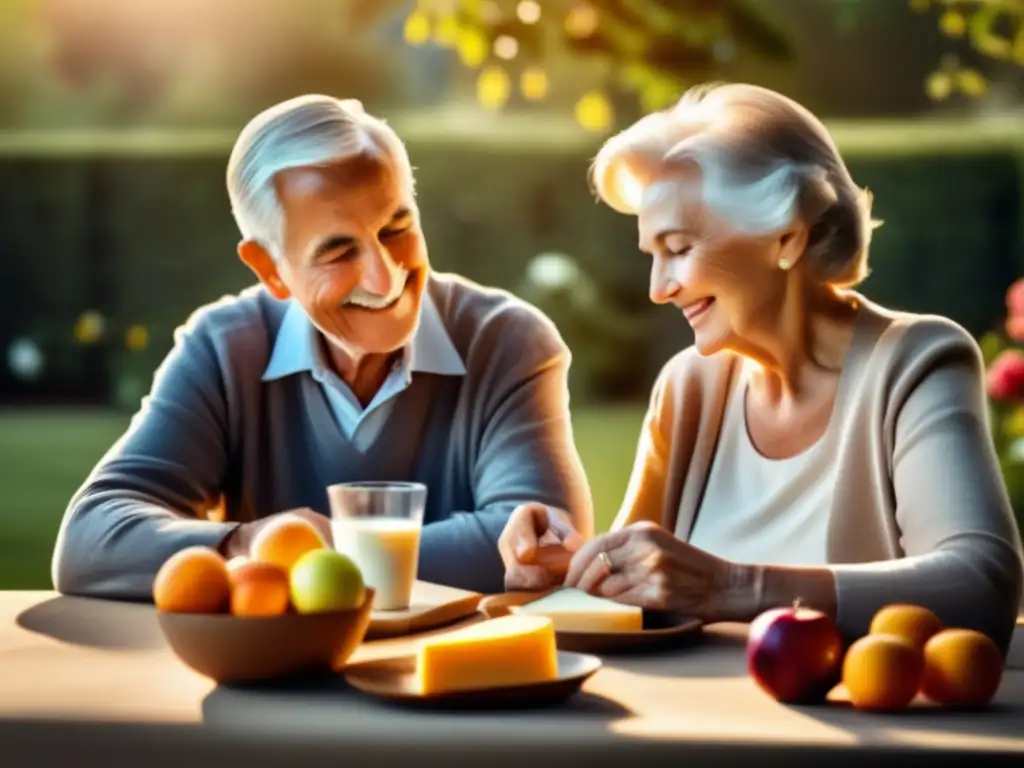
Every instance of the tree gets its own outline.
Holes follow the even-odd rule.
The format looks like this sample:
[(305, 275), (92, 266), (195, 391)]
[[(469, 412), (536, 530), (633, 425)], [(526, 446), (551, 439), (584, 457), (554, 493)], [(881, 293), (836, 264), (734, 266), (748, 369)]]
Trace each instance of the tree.
[[(995, 61), (1024, 67), (1024, 0), (909, 0), (912, 8), (918, 12), (938, 11), (938, 27), (949, 37), (966, 39), (975, 51)], [(936, 100), (944, 100), (957, 91), (969, 97), (982, 97), (987, 91), (986, 78), (976, 69), (961, 65), (957, 57), (949, 56), (944, 59), (940, 67), (929, 76), (926, 85), (929, 96)]]
[(404, 39), (413, 46), (432, 43), (453, 49), (465, 66), (477, 71), (476, 90), (480, 104), (496, 111), (515, 99), (537, 102), (546, 98), (553, 87), (552, 77), (560, 77), (563, 92), (576, 84), (575, 115), (582, 127), (599, 132), (607, 131), (614, 121), (614, 106), (628, 96), (644, 112), (672, 104), (690, 84), (721, 77), (723, 69), (738, 53), (751, 54), (777, 61), (789, 58), (788, 40), (749, 3), (738, 0), (544, 0), (419, 0), (405, 19)]

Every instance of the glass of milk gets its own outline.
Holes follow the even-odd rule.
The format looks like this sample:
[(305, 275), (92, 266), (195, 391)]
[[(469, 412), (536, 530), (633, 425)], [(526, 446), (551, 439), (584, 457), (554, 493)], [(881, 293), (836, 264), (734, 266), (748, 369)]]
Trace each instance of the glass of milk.
[(361, 570), (365, 583), (375, 589), (374, 610), (403, 610), (408, 608), (418, 568), (419, 544), (427, 492), (426, 485), (410, 482), (356, 482), (331, 485), (327, 489), (331, 510), (334, 548), (351, 558)]

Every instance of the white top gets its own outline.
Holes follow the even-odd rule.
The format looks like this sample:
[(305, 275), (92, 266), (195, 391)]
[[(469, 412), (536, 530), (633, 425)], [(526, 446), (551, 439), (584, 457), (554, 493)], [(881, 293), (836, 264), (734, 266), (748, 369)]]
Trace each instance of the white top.
[(700, 508), (689, 541), (695, 546), (732, 562), (774, 565), (826, 565), (826, 536), (835, 478), (834, 452), (829, 449), (824, 438), (797, 456), (778, 460), (766, 458), (758, 452), (750, 439), (746, 421), (745, 402), (751, 368), (743, 365), (737, 385), (730, 394), (716, 452), (711, 467)]

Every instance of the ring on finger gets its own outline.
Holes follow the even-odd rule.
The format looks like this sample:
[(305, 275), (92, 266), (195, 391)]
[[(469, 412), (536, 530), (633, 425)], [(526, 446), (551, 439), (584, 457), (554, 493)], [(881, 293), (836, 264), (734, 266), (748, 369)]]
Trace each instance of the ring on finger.
[(607, 552), (602, 551), (597, 555), (598, 559), (604, 566), (609, 574), (615, 573), (615, 569), (610, 557)]

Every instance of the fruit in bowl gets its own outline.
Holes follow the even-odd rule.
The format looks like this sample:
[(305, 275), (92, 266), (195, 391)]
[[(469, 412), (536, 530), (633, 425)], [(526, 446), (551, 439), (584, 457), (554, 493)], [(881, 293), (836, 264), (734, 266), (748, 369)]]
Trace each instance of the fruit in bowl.
[[(215, 550), (205, 547), (187, 547), (168, 558), (154, 580), (153, 595), (159, 623), (170, 646), (185, 664), (220, 683), (256, 682), (336, 669), (346, 662), (364, 638), (371, 622), (374, 591), (365, 585), (360, 570), (351, 559), (321, 543), (319, 547), (291, 546), (302, 539), (300, 534), (287, 546), (269, 546), (252, 552), (249, 558), (233, 560), (230, 564)], [(292, 537), (297, 527), (281, 526), (282, 536)], [(288, 569), (280, 565), (297, 552)]]
[(219, 613), (227, 610), (230, 603), (231, 593), (231, 582), (227, 564), (219, 553), (207, 547), (194, 546), (180, 550), (167, 559), (156, 575), (153, 587), (153, 596), (156, 607), (162, 611), (180, 613)]
[(317, 613), (340, 610), (348, 610), (361, 604), (365, 591), (365, 584), (360, 570), (348, 556), (329, 549), (319, 549), (307, 552), (297, 560), (291, 570), (290, 587), (291, 602), (299, 613)]
[(250, 546), (250, 560), (267, 563), (275, 565), (289, 573), (296, 561), (308, 552), (325, 548), (326, 543), (314, 525), (304, 518), (291, 514), (284, 514), (267, 523), (255, 536)]
[(273, 564), (258, 562), (247, 562), (230, 570), (231, 595), (230, 600), (230, 611), (232, 615), (240, 617), (279, 616), (288, 613), (290, 606), (290, 582), (289, 573)]
[(786, 703), (816, 703), (823, 700), (838, 681), (843, 649), (842, 639), (831, 619), (824, 613), (814, 609), (796, 606), (772, 609), (761, 614), (750, 625), (747, 644), (747, 661), (749, 674), (761, 688), (778, 701)]

